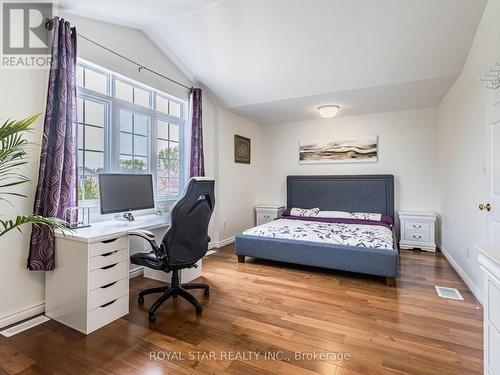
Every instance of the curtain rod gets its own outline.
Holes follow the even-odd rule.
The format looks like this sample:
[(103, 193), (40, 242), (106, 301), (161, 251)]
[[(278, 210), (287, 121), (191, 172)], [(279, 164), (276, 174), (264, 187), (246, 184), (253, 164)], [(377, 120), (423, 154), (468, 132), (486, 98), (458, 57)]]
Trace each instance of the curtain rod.
[[(180, 86), (188, 90), (192, 91), (194, 87), (190, 87), (183, 84), (156, 71), (145, 66), (107, 47), (89, 38), (77, 33), (77, 36), (119, 57), (137, 66), (140, 73), (143, 70), (147, 71)], [(47, 17), (45, 25), (48, 30), (52, 30), (53, 19), (48, 19)]]

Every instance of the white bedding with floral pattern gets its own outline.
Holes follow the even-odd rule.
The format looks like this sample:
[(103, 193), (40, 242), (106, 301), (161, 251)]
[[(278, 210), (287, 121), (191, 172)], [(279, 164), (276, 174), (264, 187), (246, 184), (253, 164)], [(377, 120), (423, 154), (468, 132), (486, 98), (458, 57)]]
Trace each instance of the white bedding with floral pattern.
[(385, 226), (375, 225), (336, 223), (296, 220), (292, 220), (282, 218), (247, 230), (242, 233), (246, 235), (308, 241), (341, 245), (381, 249), (393, 249), (393, 238), (392, 231)]

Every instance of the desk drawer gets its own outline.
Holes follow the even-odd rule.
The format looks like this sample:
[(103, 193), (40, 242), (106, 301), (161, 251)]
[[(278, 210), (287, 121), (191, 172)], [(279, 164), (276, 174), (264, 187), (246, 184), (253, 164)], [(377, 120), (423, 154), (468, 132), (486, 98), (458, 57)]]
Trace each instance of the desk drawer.
[(93, 310), (88, 313), (88, 326), (87, 330), (89, 333), (119, 318), (128, 313), (128, 299), (127, 295), (117, 299)]
[(89, 245), (90, 253), (90, 257), (92, 257), (103, 254), (112, 252), (118, 250), (124, 249), (128, 249), (128, 237), (124, 236), (126, 237), (121, 237), (100, 242), (94, 243)]
[(89, 294), (89, 311), (98, 308), (103, 305), (124, 296), (128, 295), (128, 286), (129, 280), (126, 278), (93, 290)]
[(128, 261), (124, 261), (113, 265), (107, 266), (104, 268), (97, 269), (89, 272), (89, 290), (92, 290), (122, 279), (128, 276), (129, 269), (129, 265)]
[(123, 249), (119, 250), (116, 250), (112, 252), (106, 253), (90, 258), (89, 263), (89, 269), (90, 271), (105, 267), (114, 264), (121, 262), (126, 261), (128, 257), (128, 249)]
[(490, 280), (488, 283), (488, 313), (490, 322), (500, 331), (500, 289), (495, 286)]
[(414, 219), (406, 219), (404, 225), (404, 230), (407, 231), (430, 232), (431, 230), (431, 222), (422, 220)]

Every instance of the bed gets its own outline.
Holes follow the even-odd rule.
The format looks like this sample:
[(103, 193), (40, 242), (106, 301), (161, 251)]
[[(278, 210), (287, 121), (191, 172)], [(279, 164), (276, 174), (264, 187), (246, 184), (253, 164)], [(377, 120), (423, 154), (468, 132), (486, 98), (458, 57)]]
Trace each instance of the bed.
[[(284, 217), (247, 231), (235, 237), (235, 247), (239, 262), (244, 262), (246, 256), (270, 260), (385, 277), (386, 283), (393, 287), (398, 273), (399, 256), (394, 226), (389, 226), (390, 230), (384, 229), (383, 245), (380, 241), (373, 247), (365, 242), (360, 246), (355, 246), (353, 242), (344, 239), (349, 236), (342, 236), (342, 243), (329, 243), (310, 236), (310, 233), (296, 238), (280, 238), (280, 225), (284, 223), (288, 231), (292, 230), (296, 233), (305, 232), (308, 226), (313, 226), (313, 234), (319, 231), (316, 225), (304, 223), (321, 222), (323, 220), (300, 220), (293, 222)], [(336, 211), (378, 213), (394, 219), (394, 175), (357, 175), (351, 176), (325, 175), (303, 176), (287, 176), (287, 207), (311, 208), (316, 207), (326, 211)], [(365, 238), (369, 243), (370, 229), (381, 231), (383, 229), (366, 227), (374, 222), (360, 222), (359, 226), (363, 228)], [(343, 226), (351, 228), (352, 224)]]

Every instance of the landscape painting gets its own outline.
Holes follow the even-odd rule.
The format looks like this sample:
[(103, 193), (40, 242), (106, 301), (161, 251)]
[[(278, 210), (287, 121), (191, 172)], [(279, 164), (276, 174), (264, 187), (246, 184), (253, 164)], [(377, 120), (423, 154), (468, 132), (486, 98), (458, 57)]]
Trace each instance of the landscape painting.
[(365, 136), (363, 137), (352, 137), (344, 139), (332, 141), (301, 141), (299, 144), (299, 162), (303, 164), (355, 162), (378, 162), (378, 136)]

